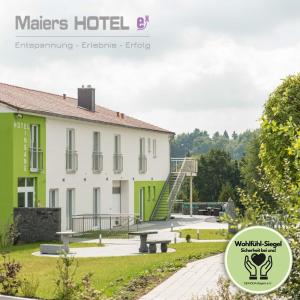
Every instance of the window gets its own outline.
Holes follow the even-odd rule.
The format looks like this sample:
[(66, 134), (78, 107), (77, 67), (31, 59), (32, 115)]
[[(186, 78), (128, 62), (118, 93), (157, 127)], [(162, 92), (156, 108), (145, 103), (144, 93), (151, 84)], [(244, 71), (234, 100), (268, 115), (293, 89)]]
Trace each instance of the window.
[(59, 195), (58, 189), (50, 189), (49, 192), (49, 206), (50, 208), (54, 208), (59, 207), (59, 201), (58, 196), (59, 198), (58, 194)]
[(73, 129), (67, 129), (67, 134), (66, 153), (66, 171), (70, 173), (73, 173), (77, 171), (77, 166), (78, 160), (77, 153), (75, 150), (75, 130)]
[(148, 152), (151, 153), (151, 140), (152, 139), (148, 138)]
[(93, 172), (96, 173), (101, 173), (101, 172), (103, 168), (103, 157), (101, 151), (101, 137), (100, 132), (94, 132), (93, 135), (93, 153), (92, 157), (93, 161)]
[(121, 173), (123, 170), (123, 157), (121, 153), (121, 136), (119, 135), (115, 135), (114, 138), (114, 147), (113, 164), (113, 168), (115, 173)]
[(117, 154), (121, 154), (121, 136), (119, 135), (115, 135), (114, 140), (115, 138), (114, 143), (114, 153)]
[(94, 222), (94, 226), (98, 226), (99, 225), (99, 221), (100, 217), (97, 215), (100, 215), (100, 188), (94, 188), (93, 191), (93, 208)]
[(31, 125), (30, 130), (30, 171), (33, 172), (37, 172), (41, 170), (42, 168), (42, 153), (40, 149), (39, 148), (39, 125)]
[(144, 219), (144, 188), (141, 188), (139, 191), (139, 218), (142, 222)]
[(153, 139), (153, 158), (156, 158), (157, 156), (156, 150), (158, 150), (156, 148), (157, 144), (156, 143), (156, 139)]
[(157, 187), (153, 186), (153, 201), (157, 200), (156, 199), (156, 188)]
[(147, 159), (145, 155), (145, 138), (140, 138), (139, 143), (139, 172), (142, 173), (146, 173), (147, 169)]
[(71, 230), (73, 226), (72, 218), (75, 213), (75, 189), (67, 189), (66, 206), (66, 229)]
[(35, 201), (35, 186), (34, 181), (36, 180), (33, 178), (18, 178), (18, 207), (34, 207)]

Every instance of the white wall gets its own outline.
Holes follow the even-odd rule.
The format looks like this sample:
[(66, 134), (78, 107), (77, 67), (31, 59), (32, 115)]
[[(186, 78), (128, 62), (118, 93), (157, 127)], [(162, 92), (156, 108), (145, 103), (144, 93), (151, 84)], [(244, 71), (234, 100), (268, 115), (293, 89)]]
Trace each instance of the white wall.
[(4, 104), (0, 103), (0, 113), (11, 113), (17, 111)]
[[(101, 124), (65, 119), (47, 117), (46, 122), (46, 192), (47, 206), (49, 202), (49, 189), (55, 188), (59, 189), (59, 202), (62, 209), (62, 227), (65, 228), (66, 210), (66, 192), (67, 188), (76, 188), (75, 214), (93, 213), (93, 187), (101, 187), (101, 213), (110, 213), (112, 196), (112, 180), (122, 180), (122, 201), (127, 201), (121, 204), (122, 213), (134, 213), (134, 180), (138, 181), (143, 180), (165, 180), (169, 173), (169, 135), (165, 133)], [(67, 128), (75, 128), (75, 147), (78, 154), (78, 171), (74, 174), (67, 174), (65, 166), (66, 136), (66, 132)], [(103, 154), (103, 170), (101, 174), (93, 174), (92, 169), (93, 131), (101, 131), (101, 151)], [(123, 155), (123, 172), (120, 174), (114, 174), (113, 169), (114, 135), (121, 134), (121, 152)], [(144, 174), (140, 174), (138, 168), (139, 146), (139, 138), (145, 137), (146, 143), (146, 155), (148, 159), (148, 171)], [(148, 153), (148, 138), (157, 140), (157, 157), (153, 158), (151, 146), (151, 153)]]

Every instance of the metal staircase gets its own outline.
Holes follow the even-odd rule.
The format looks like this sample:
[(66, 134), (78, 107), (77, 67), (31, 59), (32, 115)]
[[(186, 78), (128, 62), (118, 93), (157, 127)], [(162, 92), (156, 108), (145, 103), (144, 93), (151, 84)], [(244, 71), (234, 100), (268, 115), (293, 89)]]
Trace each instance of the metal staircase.
[(165, 220), (170, 218), (170, 217), (174, 202), (180, 190), (186, 176), (196, 176), (197, 172), (197, 160), (189, 158), (175, 158), (171, 160), (171, 171), (166, 181), (160, 194), (157, 202), (155, 206), (151, 215), (150, 220)]

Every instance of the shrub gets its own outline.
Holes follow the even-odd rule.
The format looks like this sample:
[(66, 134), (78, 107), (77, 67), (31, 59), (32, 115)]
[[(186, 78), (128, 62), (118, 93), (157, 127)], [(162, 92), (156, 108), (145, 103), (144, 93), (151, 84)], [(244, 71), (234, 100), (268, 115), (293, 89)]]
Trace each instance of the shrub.
[(91, 279), (92, 275), (91, 273), (87, 273), (82, 279), (81, 284), (79, 287), (79, 289), (76, 296), (76, 300), (100, 300), (101, 298), (101, 292), (93, 288), (91, 284)]
[(12, 295), (12, 296), (17, 294), (21, 285), (21, 281), (18, 277), (18, 273), (20, 272), (21, 268), (21, 264), (12, 260), (11, 260), (4, 255), (3, 256), (3, 262), (1, 266), (0, 264), (0, 284), (2, 288), (2, 293), (6, 295)]
[(18, 234), (16, 223), (18, 221), (15, 221), (15, 223), (12, 223), (0, 224), (0, 250), (5, 250), (16, 243), (19, 237), (19, 232)]
[(191, 236), (192, 235), (188, 234), (186, 236), (186, 240), (189, 244), (191, 241)]
[(76, 283), (75, 279), (75, 275), (78, 267), (78, 263), (76, 262), (74, 257), (68, 257), (65, 251), (61, 256), (57, 263), (58, 277), (56, 281), (56, 285), (55, 300), (101, 300), (101, 293), (93, 288), (91, 285), (91, 273), (86, 274), (82, 279), (80, 283)]
[(20, 291), (21, 290), (23, 296), (26, 297), (32, 298), (36, 297), (37, 292), (39, 285), (39, 280), (31, 277), (29, 278), (31, 279), (25, 278), (21, 281)]
[(56, 286), (55, 299), (60, 300), (73, 300), (76, 295), (77, 290), (77, 286), (75, 282), (74, 277), (78, 266), (79, 265), (75, 264), (75, 259), (72, 257), (68, 257), (66, 253), (64, 252), (60, 257), (60, 258), (57, 263), (58, 277), (56, 281)]
[(209, 291), (206, 295), (198, 297), (194, 297), (191, 299), (196, 300), (278, 300), (282, 299), (283, 300), (285, 298), (279, 298), (275, 295), (274, 294), (262, 295), (255, 295), (251, 294), (241, 291), (236, 291), (231, 285), (230, 281), (224, 278), (220, 277), (217, 284), (217, 290), (215, 291)]

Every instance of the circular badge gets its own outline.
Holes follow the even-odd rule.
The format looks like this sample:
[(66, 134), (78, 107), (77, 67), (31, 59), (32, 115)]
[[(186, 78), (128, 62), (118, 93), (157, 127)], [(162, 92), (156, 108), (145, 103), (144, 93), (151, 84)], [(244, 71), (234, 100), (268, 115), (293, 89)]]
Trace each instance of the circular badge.
[(234, 284), (241, 289), (252, 294), (259, 294), (268, 293), (280, 287), (286, 280), (292, 268), (292, 253), (289, 245), (285, 238), (277, 231), (267, 227), (261, 226), (253, 226), (242, 230), (233, 237), (226, 248), (225, 257), (225, 265), (227, 273)]

